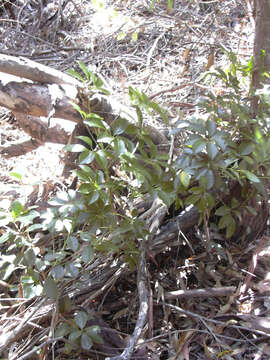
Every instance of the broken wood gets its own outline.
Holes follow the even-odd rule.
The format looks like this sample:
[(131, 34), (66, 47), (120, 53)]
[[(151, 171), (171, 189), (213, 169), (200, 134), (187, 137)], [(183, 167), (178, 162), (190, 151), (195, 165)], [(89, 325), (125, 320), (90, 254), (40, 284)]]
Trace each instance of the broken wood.
[[(0, 71), (3, 71), (0, 78), (0, 105), (12, 111), (22, 129), (31, 136), (30, 140), (22, 143), (0, 148), (0, 154), (6, 157), (20, 156), (36, 149), (47, 142), (62, 144), (77, 143), (79, 135), (90, 136), (84, 124), (81, 114), (75, 109), (74, 104), (86, 113), (92, 112), (102, 117), (106, 123), (111, 124), (121, 116), (133, 124), (137, 125), (137, 118), (135, 109), (126, 107), (109, 97), (98, 93), (90, 94), (88, 89), (80, 82), (68, 75), (56, 70), (21, 57), (17, 58), (5, 55), (0, 55)], [(169, 145), (167, 137), (152, 126), (145, 124), (151, 138), (161, 151), (168, 151)], [(75, 166), (78, 153), (67, 153), (64, 160), (65, 164), (63, 175), (66, 179)], [(68, 120), (77, 124), (73, 131), (66, 130), (65, 123)], [(58, 125), (52, 125), (56, 120)]]
[(70, 137), (73, 129), (64, 129), (61, 122), (57, 121), (57, 119), (53, 119), (53, 126), (48, 127), (46, 119), (23, 114), (19, 113), (14, 113), (14, 117), (15, 116), (20, 128), (26, 132), (27, 134), (31, 136), (31, 139), (19, 144), (14, 144), (7, 147), (0, 147), (0, 154), (8, 158), (25, 154), (34, 150), (45, 143), (67, 144)]
[(74, 78), (62, 72), (23, 57), (17, 57), (1, 54), (0, 55), (0, 72), (31, 80), (42, 84), (56, 84), (60, 85), (67, 84), (75, 86), (81, 86), (81, 83)]
[[(18, 114), (23, 114), (38, 117), (53, 117), (80, 123), (84, 122), (82, 117), (72, 104), (75, 104), (83, 111), (87, 113), (91, 112), (99, 115), (110, 125), (113, 121), (119, 117), (123, 117), (133, 124), (137, 125), (137, 117), (135, 109), (124, 106), (110, 97), (95, 93), (91, 94), (86, 86), (68, 75), (56, 70), (21, 57), (18, 58), (11, 56), (0, 54), (0, 73), (2, 70), (0, 81), (0, 105)], [(168, 142), (167, 136), (149, 124), (144, 125), (148, 129), (150, 136), (155, 143), (166, 148), (162, 149), (167, 152)], [(39, 137), (38, 140), (43, 141)]]
[(81, 110), (86, 110), (78, 95), (78, 91), (75, 86), (69, 85), (44, 84), (38, 83), (34, 83), (29, 80), (22, 79), (11, 75), (1, 74), (0, 83), (0, 105), (12, 111), (12, 112), (39, 117), (43, 116), (48, 117), (51, 110), (54, 108), (54, 117), (60, 118), (77, 122), (81, 122), (81, 116), (73, 106), (72, 103), (75, 103), (83, 109)]

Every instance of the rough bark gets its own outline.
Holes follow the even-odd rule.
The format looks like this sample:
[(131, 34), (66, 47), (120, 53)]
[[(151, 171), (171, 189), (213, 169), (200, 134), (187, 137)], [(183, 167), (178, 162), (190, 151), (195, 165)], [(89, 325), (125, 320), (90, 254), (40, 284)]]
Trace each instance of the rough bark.
[(54, 117), (70, 120), (74, 122), (80, 122), (81, 118), (80, 114), (75, 109), (71, 103), (75, 103), (85, 110), (85, 107), (80, 99), (78, 90), (72, 85), (63, 85), (34, 83), (28, 80), (23, 80), (12, 75), (1, 74), (0, 83), (0, 105), (16, 113), (39, 117), (43, 116), (48, 117), (51, 111), (54, 109)]
[[(253, 53), (254, 65), (254, 70), (252, 80), (252, 86), (255, 90), (259, 88), (262, 80), (266, 81), (262, 77), (262, 71), (265, 70), (269, 72), (270, 68), (270, 13), (270, 0), (255, 0), (255, 30), (254, 49)], [(265, 50), (265, 56), (261, 57), (261, 50)], [(267, 82), (270, 82), (269, 78)]]
[[(254, 0), (255, 31), (253, 54), (254, 69), (252, 74), (252, 78), (251, 87), (254, 93), (264, 84), (270, 83), (270, 78), (266, 79), (262, 74), (266, 71), (270, 71), (270, 9), (270, 0)], [(258, 97), (253, 96), (251, 100), (251, 105), (253, 110), (254, 118), (258, 111)], [(261, 52), (264, 51), (264, 54)]]

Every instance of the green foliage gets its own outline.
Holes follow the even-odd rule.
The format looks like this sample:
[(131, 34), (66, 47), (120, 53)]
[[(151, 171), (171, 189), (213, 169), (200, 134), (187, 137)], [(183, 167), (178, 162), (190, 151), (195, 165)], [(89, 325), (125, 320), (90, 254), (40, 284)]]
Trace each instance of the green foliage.
[[(109, 92), (103, 87), (103, 81), (96, 75), (85, 66), (85, 64), (78, 60), (78, 64), (80, 69), (83, 74), (82, 76), (78, 71), (72, 69), (68, 69), (67, 73), (73, 76), (80, 81), (84, 83), (93, 91), (98, 91), (103, 93), (109, 96)], [(80, 109), (81, 108), (77, 107), (77, 110), (81, 113)]]
[(232, 182), (240, 184), (241, 192), (238, 196), (243, 200), (232, 198), (230, 204), (224, 204), (216, 210), (215, 214), (220, 217), (218, 225), (219, 229), (226, 229), (226, 237), (231, 237), (235, 231), (236, 219), (241, 217), (241, 210), (246, 209), (252, 213), (252, 209), (248, 205), (248, 200), (257, 195), (259, 199), (267, 198), (267, 190), (265, 184), (269, 177), (270, 154), (269, 119), (270, 99), (267, 86), (257, 92), (259, 99), (258, 115), (254, 117), (248, 98), (243, 96), (243, 85), (250, 77), (252, 66), (251, 62), (246, 66), (241, 65), (233, 54), (229, 54), (231, 65), (227, 71), (220, 69), (207, 74), (222, 81), (226, 86), (226, 93), (216, 96), (209, 94), (206, 101), (198, 105), (205, 111), (205, 116), (193, 117), (184, 121), (179, 121), (172, 133), (177, 134), (184, 130), (188, 133), (188, 138), (183, 147), (183, 154), (176, 160), (177, 177), (175, 181), (176, 190), (184, 188), (188, 190), (188, 195), (185, 200), (186, 205), (191, 204), (196, 205), (201, 213), (201, 219), (217, 206), (215, 198), (227, 193)]
[[(254, 211), (248, 201), (256, 196), (259, 200), (267, 197), (266, 183), (270, 174), (270, 94), (269, 88), (265, 86), (258, 91), (258, 111), (255, 118), (247, 97), (248, 93), (243, 88), (244, 80), (248, 80), (252, 71), (252, 62), (245, 66), (239, 64), (235, 56), (230, 54), (231, 67), (226, 71), (219, 69), (207, 75), (226, 84), (226, 92), (220, 95), (209, 94), (206, 101), (200, 104), (202, 115), (179, 121), (171, 131), (171, 135), (185, 134), (181, 155), (170, 163), (168, 154), (160, 153), (144, 126), (145, 116), (158, 116), (168, 124), (167, 112), (137, 89), (129, 88), (129, 96), (136, 111), (138, 126), (134, 126), (123, 117), (118, 117), (109, 125), (89, 108), (87, 113), (78, 108), (83, 120), (89, 131), (89, 137), (79, 137), (86, 145), (69, 145), (65, 149), (80, 153), (76, 173), (79, 180), (79, 189), (59, 192), (46, 211), (40, 214), (35, 208), (27, 208), (17, 200), (11, 204), (9, 211), (0, 211), (1, 237), (0, 278), (7, 282), (15, 275), (18, 281), (10, 288), (18, 297), (20, 284), (25, 298), (30, 298), (42, 294), (58, 304), (60, 312), (69, 312), (72, 308), (71, 301), (62, 296), (63, 288), (72, 280), (79, 279), (97, 252), (112, 253), (123, 258), (133, 268), (137, 263), (140, 239), (148, 239), (150, 234), (144, 221), (140, 220), (132, 206), (135, 199), (149, 193), (153, 201), (160, 197), (169, 208), (173, 203), (176, 209), (190, 205), (197, 207), (206, 225), (212, 213), (218, 218), (217, 225), (229, 238), (234, 234), (237, 222), (244, 210), (254, 215)], [(87, 326), (89, 315), (80, 310), (71, 322), (61, 322), (56, 329), (56, 336), (66, 336), (69, 341), (64, 347), (67, 354), (78, 347), (89, 350), (95, 342), (101, 343), (100, 329), (95, 326)], [(79, 63), (83, 76), (76, 72), (72, 72), (77, 78), (84, 81), (91, 91), (106, 94), (102, 80), (88, 70), (83, 63)], [(35, 235), (39, 230), (49, 232), (52, 243), (43, 249), (37, 243)], [(230, 183), (239, 184), (240, 188), (239, 196), (229, 196)], [(220, 199), (223, 194), (228, 194), (228, 200)], [(45, 271), (46, 277), (40, 276)]]
[[(133, 212), (131, 205), (135, 198), (148, 192), (153, 199), (160, 197), (169, 207), (175, 199), (176, 194), (171, 180), (175, 173), (174, 167), (168, 167), (168, 156), (160, 153), (149, 135), (145, 130), (143, 122), (144, 112), (151, 116), (157, 113), (165, 120), (167, 120), (165, 111), (143, 94), (134, 89), (130, 88), (130, 97), (135, 107), (138, 118), (138, 128), (123, 118), (119, 117), (109, 126), (100, 116), (91, 112), (87, 113), (80, 111), (86, 125), (92, 138), (80, 137), (87, 145), (69, 145), (66, 149), (80, 152), (76, 174), (80, 182), (79, 192), (71, 191), (59, 195), (51, 204), (55, 206), (42, 215), (43, 219), (43, 228), (52, 232), (66, 231), (69, 235), (66, 245), (72, 251), (76, 251), (79, 242), (85, 241), (85, 232), (81, 233), (77, 231), (77, 237), (72, 236), (73, 231), (87, 223), (88, 244), (83, 250), (81, 260), (86, 263), (92, 260), (94, 255), (94, 250), (122, 254), (132, 267), (136, 263), (138, 254), (138, 239), (144, 238), (149, 235), (145, 223), (137, 218), (137, 214)], [(118, 176), (114, 176), (113, 171), (117, 171)]]
[[(40, 254), (40, 249), (32, 244), (30, 234), (34, 230), (40, 229), (41, 225), (34, 224), (34, 220), (40, 215), (34, 208), (27, 209), (18, 201), (16, 200), (11, 203), (9, 211), (4, 210), (0, 210), (0, 226), (4, 234), (0, 236), (1, 253), (0, 260), (0, 275), (1, 279), (8, 282), (11, 277), (16, 273), (20, 273), (20, 283), (22, 287), (24, 296), (26, 298), (30, 298), (42, 294), (42, 287), (39, 280), (39, 271), (44, 269), (44, 263), (41, 259)], [(12, 287), (12, 291), (17, 292), (19, 287), (16, 285)]]
[(88, 320), (91, 320), (91, 316), (83, 311), (78, 311), (75, 316), (72, 323), (68, 322), (61, 322), (57, 327), (55, 333), (55, 337), (68, 337), (69, 342), (65, 344), (64, 350), (67, 355), (73, 350), (80, 347), (85, 350), (90, 350), (94, 343), (103, 344), (103, 340), (100, 334), (101, 329), (98, 325), (87, 326)]

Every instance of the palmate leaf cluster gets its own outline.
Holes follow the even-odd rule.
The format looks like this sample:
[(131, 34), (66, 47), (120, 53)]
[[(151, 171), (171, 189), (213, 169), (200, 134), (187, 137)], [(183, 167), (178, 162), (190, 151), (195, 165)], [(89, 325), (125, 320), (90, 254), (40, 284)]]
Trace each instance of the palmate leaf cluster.
[[(137, 210), (132, 205), (138, 197), (150, 196), (152, 200), (159, 198), (169, 207), (173, 204), (179, 210), (190, 205), (198, 207), (202, 219), (209, 220), (212, 213), (218, 218), (218, 228), (226, 233), (227, 238), (232, 236), (244, 208), (252, 214), (254, 210), (249, 204), (249, 199), (257, 197), (259, 201), (266, 198), (270, 156), (269, 121), (270, 97), (268, 88), (264, 87), (256, 95), (258, 99), (258, 111), (255, 117), (249, 102), (251, 94), (243, 90), (241, 80), (249, 79), (252, 69), (252, 62), (245, 66), (240, 65), (234, 56), (230, 54), (231, 66), (227, 71), (219, 69), (209, 75), (227, 84), (223, 94), (216, 95), (210, 94), (200, 106), (199, 115), (179, 121), (171, 129), (171, 135), (185, 138), (180, 150), (181, 154), (171, 159), (159, 150), (144, 126), (145, 116), (157, 115), (168, 124), (167, 112), (138, 90), (130, 88), (129, 94), (137, 115), (137, 127), (120, 116), (109, 126), (98, 114), (79, 110), (90, 135), (80, 137), (82, 144), (69, 145), (65, 149), (80, 153), (76, 173), (79, 180), (79, 190), (69, 190), (58, 194), (44, 213), (39, 213), (33, 208), (26, 208), (18, 201), (13, 202), (8, 213), (4, 210), (0, 214), (2, 233), (0, 237), (1, 254), (0, 261), (0, 276), (7, 283), (15, 273), (23, 289), (24, 296), (29, 298), (43, 294), (55, 301), (62, 312), (68, 311), (72, 305), (62, 291), (71, 280), (79, 282), (81, 277), (87, 277), (87, 268), (97, 252), (112, 253), (126, 261), (133, 269), (137, 263), (140, 241), (150, 236), (147, 225), (138, 216)], [(101, 342), (98, 328), (87, 327), (87, 314), (79, 311), (71, 324), (60, 323), (56, 331), (58, 335), (67, 337), (69, 341), (88, 349), (96, 342)], [(101, 80), (80, 63), (80, 67), (84, 75), (73, 71), (73, 75), (85, 81), (92, 93), (99, 92), (109, 96)], [(58, 240), (44, 249), (37, 245), (37, 231), (46, 231)], [(222, 194), (229, 194), (231, 182), (240, 184), (241, 198), (231, 197), (230, 202), (222, 202)], [(18, 297), (19, 285), (11, 285), (11, 290)], [(66, 345), (66, 352), (72, 351), (72, 346)]]

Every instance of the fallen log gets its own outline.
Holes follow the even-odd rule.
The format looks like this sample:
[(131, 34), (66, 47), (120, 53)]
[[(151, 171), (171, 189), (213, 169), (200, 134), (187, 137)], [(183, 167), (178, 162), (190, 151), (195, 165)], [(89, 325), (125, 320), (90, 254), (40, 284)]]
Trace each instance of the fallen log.
[(68, 75), (57, 70), (28, 59), (23, 57), (15, 57), (7, 55), (0, 54), (0, 72), (31, 80), (35, 82), (46, 84), (56, 84), (60, 85), (67, 84), (75, 86), (81, 86), (81, 83), (74, 78)]
[(53, 119), (52, 123), (49, 128), (46, 119), (23, 114), (19, 113), (13, 113), (21, 129), (31, 136), (31, 139), (22, 143), (18, 144), (14, 144), (6, 147), (0, 147), (0, 153), (7, 158), (22, 155), (32, 151), (36, 149), (41, 145), (48, 142), (53, 143), (62, 144), (64, 145), (68, 143), (69, 139), (74, 128), (74, 125), (72, 128), (65, 126), (67, 122), (63, 122)]
[[(88, 113), (90, 108), (91, 112), (99, 115), (109, 124), (119, 117), (123, 117), (133, 124), (137, 124), (137, 117), (135, 109), (124, 106), (111, 97), (96, 93), (91, 94), (86, 86), (70, 76), (59, 71), (21, 57), (18, 58), (11, 56), (0, 54), (0, 93), (0, 106), (4, 107), (17, 114), (22, 114), (37, 117), (47, 117), (49, 124), (51, 118), (59, 118), (72, 121), (76, 123), (82, 123), (82, 117), (72, 104), (76, 104), (82, 111)], [(149, 124), (145, 124), (153, 141), (157, 144), (168, 146), (168, 141), (166, 135), (162, 133), (154, 127)], [(39, 136), (37, 140), (44, 142)]]
[(0, 105), (16, 113), (39, 117), (43, 116), (47, 118), (54, 107), (54, 117), (60, 118), (77, 122), (81, 122), (81, 116), (73, 106), (72, 103), (75, 103), (84, 110), (86, 110), (78, 94), (79, 92), (74, 85), (63, 85), (51, 84), (35, 83), (29, 80), (19, 78), (12, 75), (1, 74), (0, 83)]

